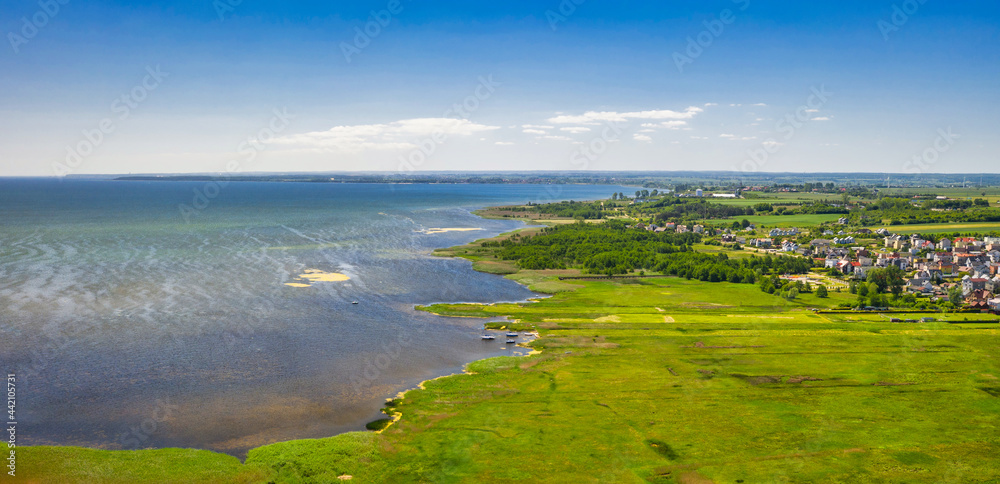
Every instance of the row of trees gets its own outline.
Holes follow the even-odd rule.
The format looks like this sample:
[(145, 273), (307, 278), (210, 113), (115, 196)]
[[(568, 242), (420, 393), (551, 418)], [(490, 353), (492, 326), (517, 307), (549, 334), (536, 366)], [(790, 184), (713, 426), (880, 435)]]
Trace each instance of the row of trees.
[(808, 272), (812, 265), (807, 259), (787, 256), (752, 257), (744, 259), (729, 259), (726, 254), (685, 253), (666, 256), (653, 268), (656, 272), (709, 282), (725, 282), (753, 284), (770, 274), (802, 274)]
[(659, 201), (647, 208), (653, 213), (655, 222), (664, 222), (688, 219), (712, 219), (736, 217), (755, 214), (753, 208), (749, 207), (745, 208), (708, 202), (700, 199), (696, 200), (670, 197)]
[[(795, 300), (800, 294), (813, 292), (813, 288), (809, 282), (784, 280), (775, 275), (774, 276), (766, 277), (760, 279), (758, 284), (762, 292), (779, 295), (789, 300)], [(817, 297), (826, 298), (830, 295), (826, 286), (820, 285), (815, 290)]]
[(612, 275), (640, 271), (649, 271), (712, 282), (756, 283), (765, 274), (799, 274), (807, 272), (813, 265), (808, 259), (785, 256), (754, 257), (737, 260), (730, 259), (724, 254), (714, 255), (694, 252), (690, 245), (701, 242), (701, 235), (690, 233), (679, 234), (668, 232), (656, 233), (628, 228), (622, 220), (612, 220), (602, 224), (589, 224), (579, 223), (548, 228), (535, 236), (511, 239), (500, 242), (485, 243), (483, 247), (496, 247), (498, 258), (515, 261), (523, 269), (556, 269), (578, 267), (587, 273)]

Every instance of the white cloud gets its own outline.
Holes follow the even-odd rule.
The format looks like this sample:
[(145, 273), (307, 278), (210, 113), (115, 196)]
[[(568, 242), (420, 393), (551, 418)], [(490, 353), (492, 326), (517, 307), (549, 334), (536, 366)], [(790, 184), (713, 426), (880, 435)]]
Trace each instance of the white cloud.
[(542, 136), (537, 139), (539, 139), (557, 141), (572, 141), (572, 139), (568, 137), (564, 136), (556, 135), (549, 135), (545, 136)]
[(752, 104), (752, 106), (759, 107), (767, 107), (767, 104), (765, 103), (755, 103), (757, 104)]
[(523, 132), (527, 134), (547, 135), (547, 131), (536, 129), (524, 129)]
[(592, 131), (591, 128), (583, 127), (564, 127), (559, 130), (565, 132), (575, 134), (579, 134), (588, 132)]
[(603, 122), (625, 122), (631, 119), (647, 119), (654, 120), (677, 119), (690, 119), (704, 111), (702, 108), (692, 106), (683, 111), (661, 110), (656, 110), (633, 112), (619, 112), (607, 111), (601, 112), (593, 111), (587, 112), (582, 115), (561, 115), (548, 119), (549, 123), (560, 124), (570, 124), (597, 125)]
[(654, 133), (657, 131), (654, 129), (642, 129), (637, 132), (641, 133)]
[(495, 143), (495, 145), (500, 146), (508, 146), (513, 145), (516, 143), (510, 142), (501, 142), (499, 141)]
[(686, 121), (678, 120), (672, 120), (659, 123), (645, 123), (641, 125), (644, 128), (663, 128), (673, 130), (677, 130), (684, 126), (688, 125)]
[(705, 107), (709, 107), (718, 106), (718, 104), (716, 103), (708, 103), (704, 104)]
[(706, 140), (710, 138), (706, 137), (696, 136), (692, 136), (689, 138), (696, 140)]
[(649, 136), (641, 134), (633, 134), (633, 139), (637, 141), (650, 142), (652, 141), (652, 138)]
[(719, 137), (724, 138), (735, 138), (736, 136), (732, 134), (720, 134)]
[(818, 113), (819, 111), (819, 109), (806, 109), (805, 112), (808, 113)]
[(357, 153), (370, 150), (404, 150), (417, 148), (420, 138), (432, 136), (465, 136), (495, 130), (500, 128), (474, 123), (463, 119), (441, 118), (420, 118), (397, 121), (385, 124), (338, 126), (328, 130), (280, 137), (273, 140), (275, 144), (287, 145), (299, 148), (350, 153)]
[(521, 126), (522, 128), (527, 129), (546, 130), (555, 128), (553, 126), (539, 125), (526, 124)]
[(811, 119), (813, 120), (811, 121), (827, 121), (831, 120), (831, 117), (816, 117)]

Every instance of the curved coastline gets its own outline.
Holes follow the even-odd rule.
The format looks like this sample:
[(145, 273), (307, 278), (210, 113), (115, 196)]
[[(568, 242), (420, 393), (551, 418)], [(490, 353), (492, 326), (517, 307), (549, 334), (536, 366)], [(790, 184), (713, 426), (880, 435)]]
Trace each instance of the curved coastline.
[[(511, 355), (497, 356), (470, 361), (464, 365), (462, 372), (442, 375), (419, 382), (416, 386), (398, 392), (395, 397), (386, 398), (387, 404), (397, 400), (404, 400), (407, 394), (414, 391), (426, 390), (425, 385), (431, 382), (448, 378), (476, 374), (467, 368), (474, 363), (495, 358), (504, 358), (509, 357), (526, 358), (540, 354), (543, 352), (524, 344), (536, 341), (542, 337), (536, 331), (534, 339), (528, 342), (520, 342), (515, 345), (530, 350), (527, 354), (519, 355)], [(467, 302), (443, 302), (439, 301), (413, 305), (413, 309), (428, 307), (438, 304), (456, 304), (490, 306), (498, 304), (513, 304), (532, 303), (551, 296), (541, 291), (532, 289), (525, 283), (512, 279), (500, 274), (494, 274), (476, 269), (474, 261), (462, 258), (468, 262), (471, 270), (506, 278), (531, 290), (539, 295), (519, 301), (497, 301), (489, 303)], [(391, 407), (383, 407), (383, 411), (391, 421), (375, 433), (382, 433), (402, 419), (403, 413), (396, 410), (388, 411)], [(522, 220), (523, 226), (514, 230), (471, 241), (469, 243), (475, 243), (476, 241), (500, 237), (517, 232), (526, 228), (540, 227), (544, 225), (533, 226)], [(456, 246), (435, 248), (432, 252), (433, 257), (441, 257), (456, 258), (456, 257), (436, 254), (436, 251), (460, 247), (467, 244)], [(469, 210), (469, 213), (481, 218), (489, 218), (482, 215), (481, 211), (492, 207), (480, 207), (474, 210)], [(449, 315), (448, 317), (483, 319), (479, 316), (455, 316)], [(499, 327), (500, 330), (506, 329), (506, 325)], [(484, 323), (484, 329), (488, 323)]]
[[(376, 430), (363, 430), (342, 432), (319, 438), (293, 439), (275, 442), (249, 449), (242, 459), (220, 452), (207, 449), (185, 448), (157, 448), (134, 450), (115, 450), (65, 445), (46, 445), (19, 447), (31, 453), (58, 455), (57, 459), (69, 461), (80, 459), (84, 462), (95, 459), (104, 459), (114, 455), (129, 456), (156, 454), (158, 459), (166, 459), (173, 455), (196, 453), (203, 459), (207, 457), (216, 460), (235, 460), (241, 465), (249, 466), (251, 455), (255, 452), (270, 446), (326, 439), (358, 433), (363, 434), (380, 434), (399, 421), (404, 414), (383, 406), (382, 410), (390, 421), (386, 426)], [(461, 372), (444, 374), (421, 381), (414, 386), (400, 390), (392, 397), (385, 397), (386, 402), (405, 399), (408, 393), (419, 390), (425, 390), (428, 383), (448, 378), (476, 374), (468, 369), (470, 365), (495, 358), (518, 357), (529, 357), (542, 353), (526, 345), (526, 341), (515, 345), (530, 351), (522, 354), (493, 356), (471, 360), (463, 364)], [(422, 304), (414, 304), (413, 309), (439, 304), (473, 304), (487, 306), (499, 304), (517, 304), (537, 301), (548, 296), (544, 291), (532, 290), (533, 296), (520, 300), (493, 301), (488, 303), (452, 301), (429, 301)], [(434, 252), (474, 243), (479, 240), (501, 237), (531, 227), (526, 221), (518, 220), (522, 226), (504, 232), (494, 233), (453, 246), (445, 246), (433, 248), (430, 255), (436, 258), (452, 258)], [(487, 207), (462, 208), (478, 218), (487, 218), (476, 212)], [(473, 271), (491, 274), (475, 268), (472, 260), (464, 259)], [(528, 284), (512, 279), (515, 283), (530, 289)], [(72, 477), (67, 476), (67, 482), (75, 482)], [(473, 233), (473, 230), (454, 232)], [(483, 324), (484, 328), (492, 321), (488, 321)], [(500, 329), (504, 329), (511, 323), (507, 323)], [(478, 319), (485, 318), (472, 316)]]

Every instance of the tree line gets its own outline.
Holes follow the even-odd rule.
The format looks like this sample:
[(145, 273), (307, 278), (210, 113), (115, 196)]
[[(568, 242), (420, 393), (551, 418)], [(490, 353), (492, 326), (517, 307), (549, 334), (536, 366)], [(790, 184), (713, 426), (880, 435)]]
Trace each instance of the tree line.
[(786, 256), (751, 257), (744, 259), (731, 259), (725, 254), (708, 254), (695, 252), (691, 246), (702, 241), (702, 235), (692, 233), (652, 232), (630, 228), (622, 220), (612, 220), (601, 224), (589, 224), (579, 223), (547, 228), (535, 236), (510, 238), (501, 242), (487, 242), (482, 246), (497, 248), (496, 255), (503, 260), (515, 261), (520, 268), (532, 270), (578, 268), (586, 273), (611, 275), (624, 274), (637, 271), (648, 271), (711, 282), (753, 283), (766, 274), (800, 274), (808, 272), (812, 265), (809, 259)]

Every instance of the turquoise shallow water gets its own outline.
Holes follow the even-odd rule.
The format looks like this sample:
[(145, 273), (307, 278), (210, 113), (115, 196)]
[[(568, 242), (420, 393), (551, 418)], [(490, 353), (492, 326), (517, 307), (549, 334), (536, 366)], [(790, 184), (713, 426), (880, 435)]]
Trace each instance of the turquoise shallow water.
[[(608, 186), (469, 185), (367, 185), (287, 183), (232, 183), (202, 200), (205, 183), (86, 181), (42, 179), (0, 179), (0, 365), (19, 376), (20, 443), (26, 444), (80, 445), (107, 448), (186, 447), (210, 449), (241, 456), (250, 448), (281, 440), (321, 437), (360, 428), (378, 416), (383, 399), (422, 380), (455, 372), (474, 359), (512, 353), (499, 343), (481, 342), (482, 320), (441, 318), (412, 311), (413, 305), (434, 302), (488, 302), (524, 300), (535, 295), (505, 278), (472, 272), (468, 262), (430, 257), (432, 248), (451, 246), (521, 227), (521, 222), (484, 220), (470, 214), (469, 209), (497, 204), (594, 199), (631, 188)], [(342, 273), (352, 279), (298, 288), (286, 286), (307, 268)], [(431, 228), (477, 228), (468, 232), (427, 233)]]

